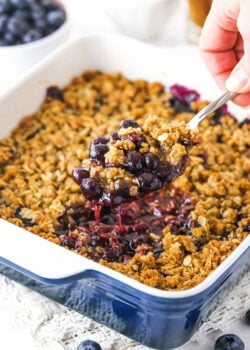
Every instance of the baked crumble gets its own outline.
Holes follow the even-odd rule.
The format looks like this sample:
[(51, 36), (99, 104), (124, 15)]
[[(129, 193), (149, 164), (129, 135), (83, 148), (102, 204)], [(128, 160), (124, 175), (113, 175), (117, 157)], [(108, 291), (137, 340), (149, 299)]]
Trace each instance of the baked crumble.
[(189, 158), (188, 154), (193, 145), (198, 144), (198, 132), (189, 130), (185, 122), (169, 122), (152, 114), (144, 120), (142, 127), (134, 120), (131, 119), (123, 120), (118, 131), (114, 131), (107, 137), (97, 137), (91, 141), (89, 153), (89, 159), (84, 160), (81, 166), (73, 170), (73, 180), (80, 185), (81, 191), (86, 198), (91, 201), (93, 206), (109, 206), (113, 207), (121, 204), (125, 202), (129, 202), (166, 187), (184, 172), (189, 162)]
[[(104, 204), (100, 209), (98, 221), (95, 216), (96, 208), (81, 195), (79, 186), (72, 178), (73, 169), (80, 168), (89, 157), (89, 150), (92, 140), (102, 135), (106, 137), (119, 128), (123, 120), (133, 120), (141, 127), (150, 114), (170, 122), (187, 123), (207, 102), (201, 100), (195, 91), (176, 85), (167, 90), (160, 82), (132, 81), (118, 73), (110, 74), (97, 71), (90, 71), (78, 76), (62, 89), (55, 86), (48, 88), (46, 97), (37, 113), (24, 117), (8, 138), (0, 140), (0, 217), (55, 243), (107, 266), (150, 286), (166, 290), (183, 290), (193, 287), (205, 279), (246, 237), (250, 231), (250, 151), (249, 118), (239, 124), (228, 112), (225, 106), (199, 125), (201, 142), (189, 151), (190, 162), (184, 173), (166, 188), (113, 208)], [(106, 161), (119, 157), (110, 151)], [(119, 153), (120, 161), (124, 161), (124, 154)], [(132, 144), (127, 143), (128, 152)]]

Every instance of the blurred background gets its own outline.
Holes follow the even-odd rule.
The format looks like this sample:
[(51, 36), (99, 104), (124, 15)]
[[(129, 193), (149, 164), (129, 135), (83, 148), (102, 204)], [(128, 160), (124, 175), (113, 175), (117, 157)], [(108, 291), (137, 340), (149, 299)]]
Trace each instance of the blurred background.
[[(16, 45), (0, 46), (0, 94), (4, 92), (24, 74), (42, 59), (58, 48), (61, 45), (75, 37), (81, 35), (100, 33), (120, 33), (138, 40), (147, 42), (152, 45), (162, 46), (160, 47), (192, 44), (197, 45), (200, 30), (210, 6), (212, 0), (128, 0), (124, 1), (110, 0), (61, 0), (56, 2), (64, 8), (66, 13), (66, 23), (64, 23), (56, 35), (49, 35), (44, 38), (28, 44)], [(22, 9), (21, 5), (25, 0), (0, 0), (0, 17), (1, 15), (1, 5), (9, 1), (16, 5), (20, 13), (18, 6)], [(5, 35), (6, 29), (2, 28), (1, 34), (1, 17), (0, 19), (0, 38)], [(53, 0), (33, 0), (36, 2), (42, 1), (45, 5)]]

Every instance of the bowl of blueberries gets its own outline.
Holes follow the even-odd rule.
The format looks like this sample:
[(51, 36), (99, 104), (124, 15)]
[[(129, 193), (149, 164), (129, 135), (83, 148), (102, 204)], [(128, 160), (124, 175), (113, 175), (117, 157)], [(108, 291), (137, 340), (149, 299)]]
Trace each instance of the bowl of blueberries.
[(64, 43), (67, 39), (70, 31), (69, 21), (65, 7), (57, 0), (0, 0), (0, 62), (1, 78), (2, 84), (8, 84), (11, 80), (15, 81), (18, 76), (23, 73), (42, 58), (48, 54), (59, 45)]

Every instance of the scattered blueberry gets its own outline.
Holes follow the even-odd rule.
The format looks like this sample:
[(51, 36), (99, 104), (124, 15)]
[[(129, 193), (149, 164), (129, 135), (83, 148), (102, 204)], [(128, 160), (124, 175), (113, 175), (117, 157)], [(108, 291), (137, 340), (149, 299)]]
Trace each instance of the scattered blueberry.
[(77, 350), (102, 350), (101, 346), (96, 342), (92, 340), (86, 340), (84, 341), (78, 345)]
[(64, 23), (66, 16), (64, 10), (60, 8), (60, 7), (55, 0), (0, 0), (0, 46), (7, 46), (21, 44), (26, 44), (40, 39), (52, 33)]
[(244, 350), (245, 348), (245, 346), (243, 342), (237, 335), (233, 334), (227, 334), (220, 336), (216, 341), (214, 346), (214, 350)]
[(250, 326), (250, 308), (245, 314), (245, 318), (248, 325), (249, 324)]

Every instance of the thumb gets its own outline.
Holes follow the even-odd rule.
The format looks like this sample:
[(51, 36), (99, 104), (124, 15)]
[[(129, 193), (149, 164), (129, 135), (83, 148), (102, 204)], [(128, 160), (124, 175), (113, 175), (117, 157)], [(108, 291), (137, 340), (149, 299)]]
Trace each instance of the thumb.
[(242, 93), (249, 92), (250, 90), (250, 70), (245, 68), (244, 61), (243, 63), (244, 58), (243, 57), (233, 70), (228, 78), (225, 83), (226, 88), (230, 91), (235, 92)]

